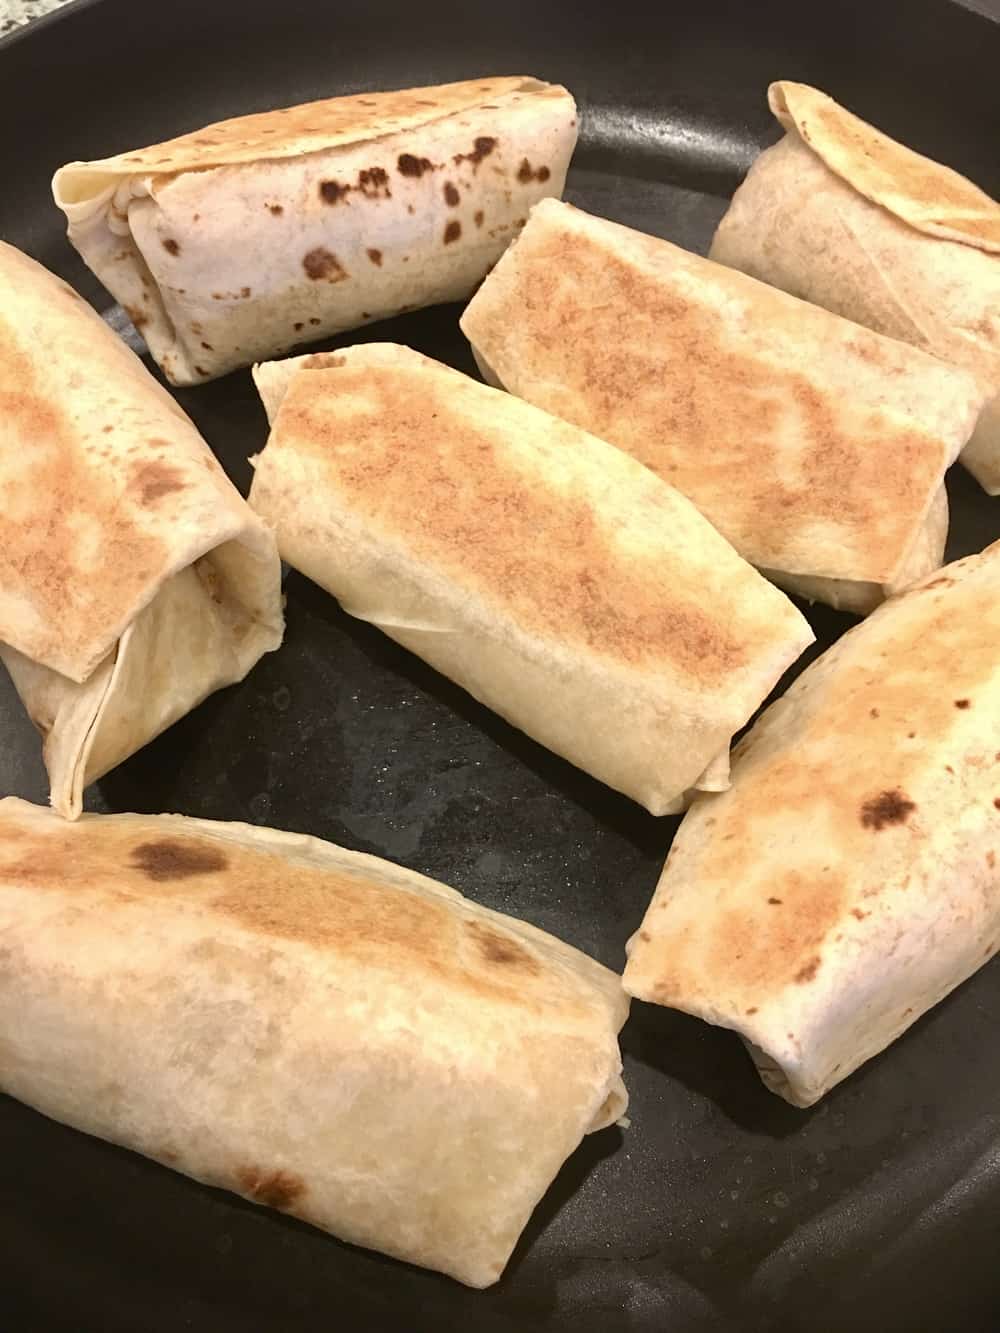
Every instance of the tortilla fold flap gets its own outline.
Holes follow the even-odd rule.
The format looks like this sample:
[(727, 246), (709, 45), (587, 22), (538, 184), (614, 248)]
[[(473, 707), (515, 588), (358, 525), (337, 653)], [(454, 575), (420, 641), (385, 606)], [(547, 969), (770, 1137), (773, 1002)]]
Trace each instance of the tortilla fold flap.
[(724, 785), (729, 741), (814, 636), (791, 602), (753, 571), (685, 498), (619, 450), (502, 392), (395, 344), (369, 344), (256, 368), (256, 379), (273, 424), (267, 446), (257, 459), (250, 501), (274, 528), (283, 558), (533, 738), (658, 814), (677, 811), (691, 788)]
[(961, 459), (989, 494), (1000, 494), (1000, 204), (956, 172), (909, 149), (856, 116), (818, 89), (785, 80), (769, 86), (769, 106), (787, 133), (757, 159), (720, 224), (709, 257), (966, 369), (980, 380), (989, 399)]
[(484, 1287), (496, 1281), (539, 1198), (585, 1134), (617, 1121), (627, 1107), (617, 1037), (629, 1007), (617, 975), (548, 933), (483, 907), (410, 870), (306, 836), (175, 816), (85, 816), (73, 825), (13, 797), (0, 803), (0, 1088), (50, 1117), (363, 1245)]
[(1000, 689), (996, 645), (1000, 636), (1000, 543), (952, 564), (882, 606), (809, 666), (733, 750), (730, 790), (695, 799), (680, 828), (645, 918), (630, 942), (624, 986), (635, 997), (683, 1010), (742, 1035), (767, 1086), (795, 1105), (808, 1106), (893, 1040), (994, 955), (1000, 943)]
[(396, 92), (357, 94), (224, 121), (167, 142), (98, 161), (65, 165), (54, 175), (53, 196), (67, 217), (69, 239), (134, 322), (171, 383), (195, 384), (301, 344), (414, 308), (467, 298), (523, 224), (530, 206), (545, 195), (561, 193), (577, 134), (575, 102), (567, 90), (526, 76), (490, 78)]
[(862, 614), (942, 563), (949, 522), (943, 475), (972, 434), (988, 393), (972, 375), (660, 239), (547, 199), (533, 209), (527, 225), (470, 302), (460, 321), (488, 381), (624, 449), (688, 497), (743, 557), (787, 590)]
[(42, 737), (55, 809), (71, 819), (80, 813), (83, 788), (135, 751), (218, 687), (242, 679), (262, 654), (279, 646), (282, 634), (280, 565), (273, 537), (232, 486), (192, 423), (131, 352), (72, 290), (20, 252), (0, 243), (0, 656)]

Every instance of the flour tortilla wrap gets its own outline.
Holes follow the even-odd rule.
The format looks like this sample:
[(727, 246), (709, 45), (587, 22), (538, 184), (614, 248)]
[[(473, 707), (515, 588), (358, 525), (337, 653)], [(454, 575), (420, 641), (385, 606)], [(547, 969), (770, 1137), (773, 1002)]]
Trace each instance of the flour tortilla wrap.
[(814, 88), (786, 81), (770, 85), (770, 107), (788, 133), (758, 158), (718, 228), (710, 257), (966, 369), (979, 377), (991, 398), (961, 459), (990, 495), (1000, 492), (1000, 205), (959, 174), (904, 147), (857, 117)]
[(814, 636), (792, 604), (748, 567), (684, 498), (623, 453), (577, 429), (401, 346), (372, 344), (331, 354), (257, 367), (256, 378), (273, 425), (267, 446), (257, 461), (250, 502), (274, 527), (283, 558), (335, 595), (350, 614), (367, 619), (550, 749), (659, 814), (680, 808), (687, 789), (726, 786), (729, 741)]
[(574, 98), (563, 88), (526, 77), (503, 77), (402, 91), (342, 97), (225, 121), (168, 142), (95, 162), (67, 164), (53, 178), (54, 198), (69, 220), (69, 240), (130, 316), (168, 378), (175, 384), (195, 384), (300, 344), (412, 308), (467, 298), (497, 259), (539, 198), (561, 193), (577, 134)]
[(304, 835), (174, 816), (86, 816), (73, 825), (16, 798), (0, 802), (0, 1089), (51, 1117), (361, 1244), (483, 1287), (497, 1281), (535, 1205), (585, 1134), (616, 1122), (627, 1106), (617, 1039), (629, 1006), (617, 975), (558, 939), (530, 925), (477, 905), (450, 888), (406, 869)]
[(768, 1087), (796, 1105), (807, 1106), (893, 1040), (991, 957), (1000, 943), (1000, 706), (996, 644), (1000, 639), (1000, 543), (955, 563), (880, 608), (809, 666), (733, 751), (732, 786), (723, 795), (696, 799), (681, 826), (646, 917), (632, 941), (624, 979), (629, 994), (697, 1015), (743, 1035)]
[(624, 449), (686, 495), (749, 562), (790, 591), (862, 614), (941, 563), (949, 522), (944, 473), (972, 432), (986, 393), (972, 376), (671, 244), (551, 200), (538, 204), (518, 241), (509, 249), (465, 310), (461, 323), (488, 380)]
[(33, 721), (42, 733), (53, 804), (68, 819), (79, 815), (84, 787), (153, 738), (213, 690), (242, 678), (260, 656), (281, 641), (280, 566), (273, 537), (232, 486), (190, 420), (130, 351), (71, 289), (14, 248), (0, 243), (0, 654)]

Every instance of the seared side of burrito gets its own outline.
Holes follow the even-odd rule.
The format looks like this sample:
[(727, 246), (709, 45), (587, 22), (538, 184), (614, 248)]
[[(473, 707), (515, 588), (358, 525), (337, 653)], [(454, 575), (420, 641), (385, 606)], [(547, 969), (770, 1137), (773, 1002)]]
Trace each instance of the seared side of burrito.
[(630, 942), (624, 983), (632, 996), (684, 1010), (742, 1035), (767, 1086), (796, 1105), (808, 1106), (894, 1039), (995, 954), (1000, 943), (1000, 769), (1000, 543), (953, 564), (882, 607), (810, 665), (734, 750), (731, 789), (718, 796), (697, 799), (684, 819), (644, 921)]
[(760, 155), (719, 226), (709, 255), (714, 259), (963, 367), (980, 378), (991, 397), (976, 431), (962, 453), (962, 461), (990, 494), (1000, 493), (1000, 205), (958, 173), (903, 146), (810, 86), (785, 81), (772, 84), (768, 94), (771, 109), (786, 131), (780, 142)]
[(190, 710), (211, 691), (243, 678), (262, 654), (279, 646), (283, 631), (279, 559), (272, 534), (234, 489), (191, 421), (128, 349), (74, 291), (14, 248), (0, 244), (0, 656), (42, 738), (54, 807), (69, 819), (80, 814), (83, 789)]
[(349, 613), (373, 623), (538, 741), (657, 814), (679, 809), (688, 789), (726, 786), (729, 741), (813, 637), (805, 620), (786, 598), (748, 566), (685, 498), (621, 451), (529, 405), (397, 345), (369, 344), (330, 354), (259, 366), (255, 375), (273, 427), (257, 463), (250, 504), (273, 525), (283, 558), (335, 595)]
[(941, 564), (949, 522), (943, 475), (971, 434), (987, 394), (973, 376), (671, 244), (551, 200), (536, 206), (523, 233), (474, 296), (460, 321), (487, 379), (620, 447), (683, 492), (747, 560), (790, 591), (861, 614)]
[(67, 215), (70, 241), (129, 315), (171, 383), (192, 385), (307, 342), (414, 308), (467, 298), (523, 224), (530, 206), (545, 195), (561, 193), (577, 135), (575, 103), (566, 89), (526, 77), (502, 77), (386, 93), (359, 94), (228, 120), (160, 144), (94, 162), (69, 164), (55, 173), (54, 199)]
[(0, 1089), (67, 1125), (145, 1154), (185, 1174), (300, 1218), (347, 1240), (446, 1273), (476, 1288), (495, 1283), (539, 1198), (585, 1134), (614, 1123), (627, 1106), (617, 1039), (629, 1006), (617, 975), (548, 933), (470, 902), (452, 889), (401, 867), (312, 838), (256, 827), (171, 816), (85, 816), (74, 825), (13, 797), (0, 802)]

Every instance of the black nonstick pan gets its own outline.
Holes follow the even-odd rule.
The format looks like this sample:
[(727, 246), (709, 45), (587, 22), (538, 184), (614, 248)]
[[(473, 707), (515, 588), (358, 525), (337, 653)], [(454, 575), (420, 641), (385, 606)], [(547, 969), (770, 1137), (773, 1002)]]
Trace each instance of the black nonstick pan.
[[(636, 1003), (623, 1037), (632, 1126), (587, 1139), (538, 1208), (502, 1282), (482, 1293), (353, 1247), (53, 1123), (0, 1097), (0, 1329), (10, 1333), (225, 1333), (229, 1330), (593, 1331), (985, 1331), (1000, 1327), (1000, 966), (994, 962), (811, 1111), (794, 1110), (763, 1089), (736, 1037), (681, 1015)], [(0, 233), (69, 280), (104, 313), (112, 303), (67, 244), (48, 187), (55, 166), (158, 140), (225, 116), (346, 92), (514, 72), (565, 82), (582, 104), (582, 136), (566, 194), (581, 206), (704, 251), (730, 194), (760, 147), (776, 137), (764, 91), (774, 77), (812, 81), (910, 145), (943, 159), (1000, 196), (1000, 23), (944, 0), (725, 3), (721, 0), (510, 0), (499, 6), (443, 0), (168, 0), (83, 0), (0, 45)], [(89, 809), (179, 812), (301, 830), (401, 862), (562, 936), (619, 970), (678, 821), (654, 819), (524, 738), (293, 572), (287, 579), (288, 640), (239, 686), (220, 693), (89, 791)], [(266, 427), (247, 371), (178, 395), (243, 490)], [(0, 685), (0, 793), (47, 799), (38, 741), (6, 679)], [(388, 337), (474, 371), (452, 307), (407, 316), (342, 340)], [(950, 474), (954, 557), (1000, 537), (1000, 508), (958, 467)], [(824, 647), (850, 620), (820, 607), (807, 611)]]

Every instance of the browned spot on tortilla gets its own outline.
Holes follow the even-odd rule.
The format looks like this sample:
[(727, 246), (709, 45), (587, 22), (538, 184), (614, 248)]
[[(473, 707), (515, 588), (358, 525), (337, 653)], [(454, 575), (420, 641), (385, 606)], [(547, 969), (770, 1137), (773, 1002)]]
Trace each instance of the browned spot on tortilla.
[(376, 248), (367, 248), (367, 255), (370, 261), (375, 265), (380, 267), (382, 263), (382, 251)]
[(447, 205), (454, 208), (460, 204), (460, 193), (452, 181), (447, 181), (443, 188), (443, 194)]
[(958, 709), (964, 710), (970, 708), (970, 700), (967, 698), (963, 698), (954, 700), (954, 706)]
[(745, 1016), (752, 1016), (758, 1012), (758, 1006), (751, 1006), (745, 1010)]
[(201, 341), (201, 347), (206, 350), (210, 351), (214, 351), (214, 347), (205, 341)]
[(874, 718), (878, 718), (880, 715), (878, 707), (872, 707), (870, 710), (870, 717)]
[(862, 804), (860, 811), (861, 822), (864, 827), (879, 830), (891, 825), (905, 823), (917, 806), (899, 788), (895, 788), (868, 799)]
[(916, 732), (911, 730), (908, 734), (908, 739), (916, 739)]
[(243, 299), (248, 299), (251, 295), (251, 289), (248, 285), (241, 288), (240, 295)]
[(459, 221), (455, 220), (451, 220), (446, 225), (443, 237), (443, 244), (447, 245), (459, 239), (461, 235), (461, 225)]
[(108, 424), (103, 427), (102, 430), (103, 433), (111, 433), (114, 429), (113, 425)]
[(986, 862), (990, 868), (994, 868), (996, 863), (996, 857), (994, 851), (991, 850), (986, 853)]
[(638, 933), (638, 937), (641, 941), (645, 942), (649, 942), (651, 937), (648, 931), (641, 929)]
[(471, 936), (484, 960), (489, 963), (513, 970), (530, 974), (538, 974), (540, 970), (539, 964), (535, 957), (516, 940), (479, 921), (471, 920), (466, 923), (466, 931)]
[(942, 576), (934, 579), (927, 583), (923, 584), (921, 590), (926, 591), (941, 586), (948, 587), (953, 585), (954, 581), (951, 577)]
[(433, 165), (427, 157), (418, 157), (409, 153), (402, 153), (397, 160), (397, 168), (401, 176), (413, 178), (419, 178), (426, 172), (434, 169)]
[(474, 222), (477, 228), (481, 228), (484, 220), (484, 213), (482, 209), (475, 211), (474, 218)]
[(362, 311), (360, 316), (364, 319), (370, 319), (371, 317), (370, 312)]
[(866, 912), (858, 908), (852, 908), (851, 913), (857, 920), (862, 920), (869, 916), (871, 912)]
[(768, 905), (782, 905), (782, 899), (772, 896), (768, 898)]
[(174, 238), (162, 238), (162, 244), (164, 249), (173, 256), (177, 256), (180, 252), (180, 245)]
[(311, 280), (318, 281), (323, 280), (335, 283), (346, 279), (347, 274), (337, 258), (331, 251), (322, 246), (315, 248), (304, 255), (302, 263), (307, 275)]
[(310, 325), (317, 326), (322, 322), (318, 317), (310, 317), (309, 320)]
[(487, 136), (478, 136), (474, 141), (473, 149), (468, 153), (455, 155), (452, 160), (456, 166), (465, 161), (469, 162), (474, 170), (478, 169), (479, 164), (494, 151), (497, 141), (495, 137)]
[(352, 187), (344, 183), (332, 180), (327, 180), (319, 182), (319, 194), (323, 201), (329, 205), (335, 205), (350, 193)]
[(141, 843), (134, 848), (131, 855), (132, 863), (153, 882), (164, 882), (197, 876), (219, 873), (226, 869), (228, 862), (227, 857), (222, 849), (207, 842), (172, 836)]
[(543, 183), (549, 179), (550, 171), (548, 167), (543, 165), (534, 170), (528, 158), (523, 158), (517, 173), (517, 180), (524, 185), (536, 180)]
[(293, 1173), (283, 1170), (264, 1172), (254, 1167), (245, 1167), (236, 1170), (236, 1177), (241, 1192), (260, 1204), (279, 1210), (288, 1210), (301, 1200), (306, 1192), (305, 1182)]
[(187, 483), (179, 472), (168, 464), (159, 460), (155, 460), (141, 465), (133, 474), (132, 485), (138, 492), (141, 503), (149, 504), (168, 494), (180, 491), (186, 488)]
[(380, 165), (359, 171), (357, 188), (365, 198), (372, 199), (381, 197), (390, 198), (389, 175)]
[(301, 369), (313, 369), (336, 368), (347, 364), (347, 358), (341, 354), (326, 352), (320, 352), (309, 355), (301, 363)]
[(798, 984), (806, 984), (814, 979), (821, 964), (821, 957), (815, 956), (795, 974), (795, 982)]
[(132, 306), (123, 306), (125, 312), (137, 331), (142, 329), (149, 321), (146, 314)]
[(301, 322), (294, 322), (293, 327), (294, 331), (298, 332), (302, 330), (305, 325)]
[(994, 797), (993, 803), (996, 808), (1000, 809), (1000, 797)]
[(268, 206), (272, 215), (278, 216), (282, 215), (284, 210), (282, 205), (278, 204), (272, 204)]
[(199, 365), (195, 364), (194, 368), (197, 374), (203, 377), (209, 377), (209, 372)]

